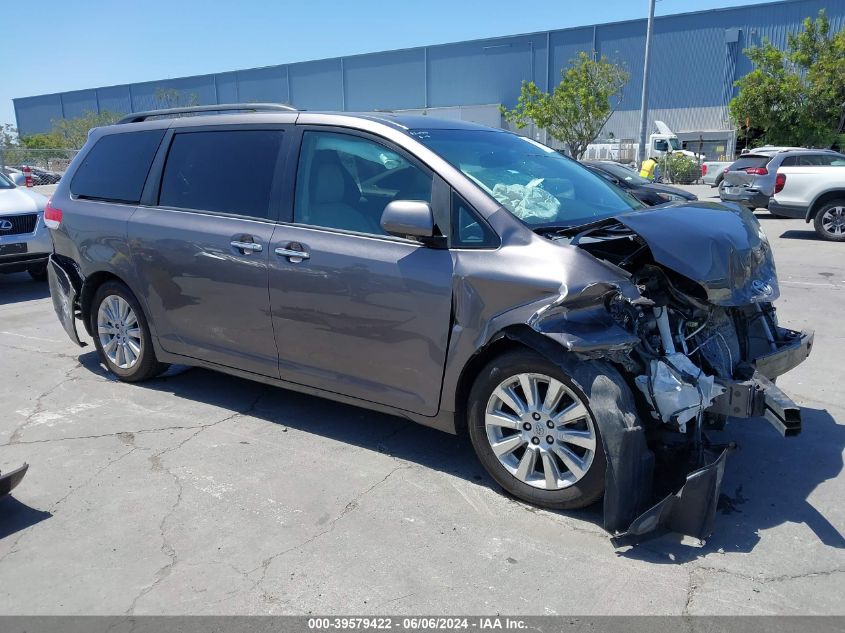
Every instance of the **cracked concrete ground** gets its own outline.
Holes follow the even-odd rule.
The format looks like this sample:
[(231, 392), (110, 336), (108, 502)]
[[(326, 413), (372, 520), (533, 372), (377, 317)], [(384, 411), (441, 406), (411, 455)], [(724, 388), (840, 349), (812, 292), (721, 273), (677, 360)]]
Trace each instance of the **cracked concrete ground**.
[(763, 421), (732, 425), (742, 449), (730, 457), (724, 487), (734, 510), (717, 516), (715, 535), (703, 546), (668, 535), (634, 548), (615, 550), (600, 527), (599, 508), (565, 514), (538, 510), (502, 496), (486, 476), (465, 441), (394, 418), (201, 370), (178, 371), (143, 385), (121, 384), (104, 375), (90, 346), (80, 350), (68, 341), (52, 310), (46, 287), (22, 275), (0, 276), (0, 469), (30, 462), (30, 471), (13, 496), (0, 501), (0, 614), (506, 613), (521, 614), (845, 614), (845, 479), (842, 475), (845, 419), (838, 379), (845, 345), (840, 325), (845, 306), (845, 271), (841, 245), (815, 241), (804, 223), (759, 216), (774, 245), (782, 283), (781, 322), (817, 329), (817, 345), (811, 360), (778, 382), (804, 407), (805, 431), (799, 438), (783, 440)]

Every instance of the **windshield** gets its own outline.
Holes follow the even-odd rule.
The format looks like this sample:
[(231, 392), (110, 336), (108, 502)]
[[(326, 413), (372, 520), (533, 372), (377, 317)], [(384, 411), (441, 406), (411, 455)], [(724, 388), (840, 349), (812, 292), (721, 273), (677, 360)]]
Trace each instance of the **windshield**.
[(682, 149), (682, 145), (678, 138), (671, 138), (670, 137), (669, 142), (673, 150), (677, 151)]
[(575, 226), (641, 208), (641, 203), (611, 183), (572, 160), (541, 144), (514, 134), (492, 130), (423, 130), (411, 130), (411, 135), (459, 169), (515, 216), (530, 226)]
[(0, 170), (0, 189), (10, 189), (16, 187), (11, 180), (7, 178), (7, 176)]
[(623, 180), (634, 185), (641, 185), (650, 184), (652, 182), (640, 176), (632, 170), (618, 163), (608, 162), (597, 162), (591, 164), (598, 169), (602, 170), (614, 176), (618, 179)]

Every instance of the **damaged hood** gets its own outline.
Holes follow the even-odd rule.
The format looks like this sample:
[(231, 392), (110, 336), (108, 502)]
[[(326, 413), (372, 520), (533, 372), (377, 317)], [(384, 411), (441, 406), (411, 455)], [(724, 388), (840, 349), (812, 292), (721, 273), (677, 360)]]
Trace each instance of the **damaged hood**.
[(715, 203), (700, 202), (652, 208), (616, 216), (615, 220), (634, 232), (646, 242), (656, 262), (700, 284), (706, 291), (709, 301), (720, 306), (738, 306), (763, 301), (772, 301), (779, 296), (775, 265), (769, 242), (752, 212)]

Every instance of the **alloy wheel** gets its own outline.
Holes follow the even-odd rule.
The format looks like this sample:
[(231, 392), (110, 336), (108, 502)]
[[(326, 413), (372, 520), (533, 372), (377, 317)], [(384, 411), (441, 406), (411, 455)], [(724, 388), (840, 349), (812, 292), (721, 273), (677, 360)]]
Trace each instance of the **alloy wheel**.
[(561, 381), (540, 373), (522, 373), (503, 380), (494, 390), (488, 401), (485, 413), (485, 428), (490, 447), (504, 468), (520, 481), (536, 488), (547, 490), (559, 490), (571, 486), (584, 477), (592, 464), (597, 444), (597, 439), (593, 419), (581, 398)]
[(143, 347), (140, 328), (137, 317), (128, 302), (118, 295), (107, 295), (100, 304), (97, 317), (97, 333), (103, 351), (110, 362), (122, 369), (130, 369), (137, 363), (141, 356)]
[(825, 210), (821, 222), (823, 229), (828, 233), (840, 237), (845, 233), (845, 206), (834, 206)]

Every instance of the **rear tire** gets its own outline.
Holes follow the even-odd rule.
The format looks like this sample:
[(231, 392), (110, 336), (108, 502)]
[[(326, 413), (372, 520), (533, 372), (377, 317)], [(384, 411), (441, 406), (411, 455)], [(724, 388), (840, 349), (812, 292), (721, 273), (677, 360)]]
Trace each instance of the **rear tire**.
[(122, 381), (129, 382), (138, 382), (152, 378), (166, 370), (168, 365), (158, 362), (153, 348), (151, 335), (146, 319), (139, 303), (127, 286), (119, 281), (107, 281), (98, 287), (93, 297), (91, 313), (91, 329), (96, 347), (101, 361), (112, 374)]
[(600, 433), (587, 398), (575, 382), (560, 367), (533, 351), (520, 350), (507, 353), (492, 360), (478, 375), (470, 393), (467, 409), (469, 435), (477, 456), (491, 477), (510, 494), (526, 502), (550, 509), (574, 509), (589, 506), (600, 498), (604, 490), (606, 461)]
[(813, 220), (815, 231), (821, 238), (829, 241), (840, 242), (845, 241), (845, 199), (837, 199), (826, 202), (816, 213)]

